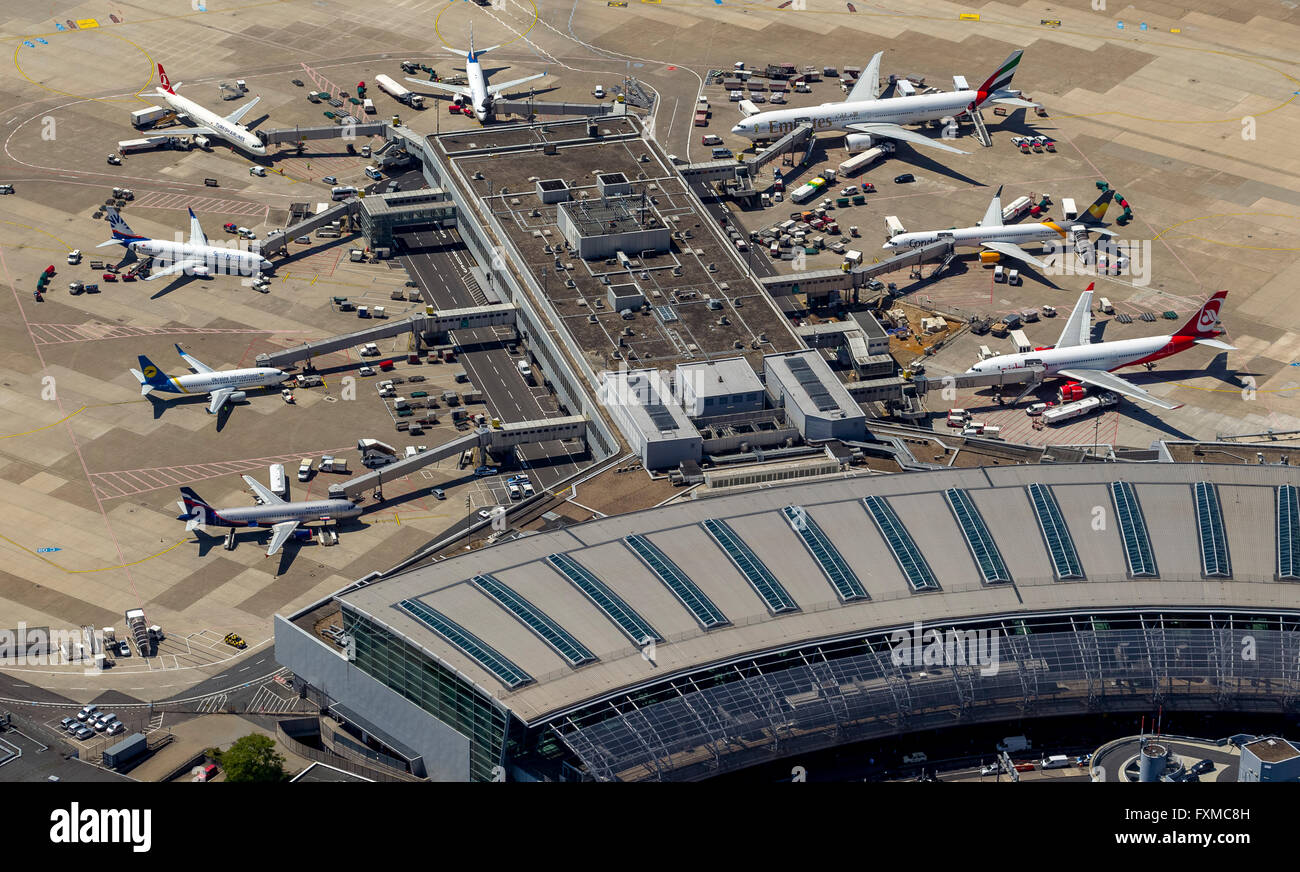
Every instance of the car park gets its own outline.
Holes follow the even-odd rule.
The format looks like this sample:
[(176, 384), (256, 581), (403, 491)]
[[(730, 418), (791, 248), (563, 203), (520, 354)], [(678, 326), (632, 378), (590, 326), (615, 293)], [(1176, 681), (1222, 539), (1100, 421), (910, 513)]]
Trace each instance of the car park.
[(105, 734), (109, 736), (117, 735), (125, 731), (125, 725), (120, 720), (109, 724), (105, 730)]
[(60, 723), (62, 729), (66, 731), (78, 724), (78, 722), (75, 717), (68, 716), (62, 719)]
[(91, 719), (97, 714), (99, 710), (97, 704), (89, 704), (82, 707), (75, 716), (77, 721), (84, 722)]
[(94, 730), (91, 728), (81, 724), (73, 733), (73, 736), (77, 739), (82, 741), (94, 737)]

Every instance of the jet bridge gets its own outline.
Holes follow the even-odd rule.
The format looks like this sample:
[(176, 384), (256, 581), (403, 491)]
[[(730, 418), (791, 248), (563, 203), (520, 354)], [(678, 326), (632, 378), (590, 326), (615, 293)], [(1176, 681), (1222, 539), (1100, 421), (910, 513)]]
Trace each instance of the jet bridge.
[(799, 124), (796, 128), (787, 133), (771, 145), (760, 155), (746, 160), (745, 164), (749, 167), (751, 177), (756, 177), (760, 169), (785, 153), (793, 151), (802, 144), (812, 145), (813, 124), (807, 122)]
[(470, 308), (442, 310), (431, 315), (423, 314), (397, 320), (383, 320), (361, 330), (271, 353), (262, 353), (257, 356), (257, 366), (280, 367), (290, 366), (313, 358), (371, 342), (413, 332), (417, 337), (423, 333), (442, 334), (458, 329), (475, 329), (483, 327), (515, 325), (517, 311), (513, 303)]
[(383, 483), (399, 479), (441, 460), (455, 456), (468, 449), (481, 448), (491, 451), (511, 449), (519, 445), (586, 437), (587, 419), (581, 415), (503, 424), (499, 427), (483, 427), (431, 449), (354, 477), (345, 482), (332, 484), (329, 489), (329, 498), (344, 498), (355, 500), (367, 492), (380, 487)]
[(824, 294), (834, 291), (845, 291), (863, 288), (874, 277), (937, 259), (945, 263), (947, 256), (956, 250), (951, 240), (938, 240), (926, 245), (881, 261), (864, 265), (848, 271), (831, 269), (801, 273), (763, 277), (758, 280), (767, 292), (775, 297), (812, 292)]
[(359, 210), (360, 199), (354, 197), (346, 199), (323, 211), (310, 216), (299, 223), (285, 229), (272, 231), (260, 241), (262, 254), (269, 256), (281, 251), (287, 252), (287, 241), (309, 235), (316, 230), (344, 217), (355, 216)]
[(1027, 384), (1022, 396), (1044, 381), (1046, 370), (1044, 365), (1038, 364), (1022, 368), (994, 373), (966, 373), (932, 377), (916, 375), (911, 380), (918, 394), (925, 394), (932, 390), (942, 390), (947, 388), (964, 389), (1015, 384)]

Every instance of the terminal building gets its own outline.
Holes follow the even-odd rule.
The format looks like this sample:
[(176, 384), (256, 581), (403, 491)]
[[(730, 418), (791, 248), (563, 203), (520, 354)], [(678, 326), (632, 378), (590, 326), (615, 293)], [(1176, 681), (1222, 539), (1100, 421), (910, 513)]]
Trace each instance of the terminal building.
[(687, 461), (699, 462), (702, 457), (702, 437), (674, 396), (671, 387), (656, 369), (610, 371), (603, 373), (599, 397), (617, 426), (627, 439), (631, 448), (639, 455), (647, 469), (654, 470), (676, 467)]
[[(335, 719), (351, 745), (375, 755), (373, 763), (434, 780), (693, 780), (825, 748), (941, 727), (1099, 712), (1238, 710), (1275, 713), (1300, 703), (1300, 610), (1295, 597), (1300, 568), (1300, 477), (1294, 467), (1155, 462), (984, 467), (767, 486), (547, 530), (381, 578), (368, 578), (292, 616), (276, 616), (276, 656)], [(930, 663), (907, 640), (920, 630), (986, 641), (980, 651), (957, 642)], [(1278, 747), (1256, 751), (1262, 781), (1291, 771), (1297, 751)], [(1250, 627), (1257, 658), (1240, 657), (1241, 628)], [(1095, 507), (1104, 505), (1114, 522), (1098, 529)]]
[(805, 439), (812, 441), (832, 439), (859, 441), (866, 438), (866, 415), (818, 352), (813, 349), (782, 354), (766, 355), (763, 359), (766, 384), (776, 406), (783, 408)]
[(393, 246), (394, 229), (405, 228), (420, 225), (432, 225), (440, 228), (456, 226), (457, 218), (456, 207), (445, 189), (436, 188), (411, 191), (369, 195), (360, 198), (357, 216), (361, 229), (373, 247)]
[(676, 371), (677, 392), (689, 417), (697, 418), (752, 411), (761, 411), (764, 407), (765, 387), (745, 358), (731, 358), (723, 360), (700, 363), (678, 364)]

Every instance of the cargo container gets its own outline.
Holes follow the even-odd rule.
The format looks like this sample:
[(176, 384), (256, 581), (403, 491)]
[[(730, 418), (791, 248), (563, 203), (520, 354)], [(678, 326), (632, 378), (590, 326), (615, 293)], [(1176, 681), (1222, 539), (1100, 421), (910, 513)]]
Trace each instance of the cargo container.
[(863, 261), (863, 255), (861, 251), (853, 250), (849, 250), (845, 252), (844, 260), (842, 264), (842, 269), (846, 272), (861, 265)]
[(167, 116), (170, 111), (168, 108), (154, 105), (131, 112), (131, 121), (132, 125), (138, 128), (146, 127)]
[(102, 762), (105, 767), (111, 769), (116, 769), (144, 754), (147, 750), (147, 739), (144, 733), (135, 733), (102, 752)]

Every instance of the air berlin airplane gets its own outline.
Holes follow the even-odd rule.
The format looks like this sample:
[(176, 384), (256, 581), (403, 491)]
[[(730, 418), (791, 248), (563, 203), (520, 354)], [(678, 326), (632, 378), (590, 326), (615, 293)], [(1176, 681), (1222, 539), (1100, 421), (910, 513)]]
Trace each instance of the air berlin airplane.
[(1045, 376), (1064, 378), (1113, 392), (1166, 409), (1177, 409), (1182, 405), (1167, 402), (1113, 374), (1114, 370), (1129, 366), (1144, 365), (1150, 370), (1156, 361), (1199, 345), (1225, 350), (1236, 350), (1216, 337), (1223, 333), (1219, 325), (1220, 307), (1227, 294), (1226, 290), (1217, 291), (1181, 329), (1174, 334), (1090, 344), (1091, 326), (1091, 306), (1094, 284), (1080, 296), (1055, 347), (990, 358), (972, 366), (968, 373), (991, 373), (1012, 371), (1040, 365), (1046, 367)]

